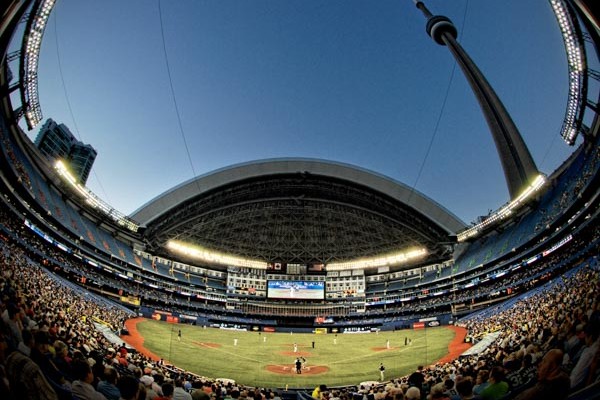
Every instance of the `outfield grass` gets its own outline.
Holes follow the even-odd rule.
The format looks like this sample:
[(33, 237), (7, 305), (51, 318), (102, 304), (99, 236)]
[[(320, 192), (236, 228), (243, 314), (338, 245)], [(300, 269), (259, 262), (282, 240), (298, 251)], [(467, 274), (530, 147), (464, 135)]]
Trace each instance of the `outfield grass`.
[[(414, 330), (360, 334), (329, 334), (265, 333), (233, 331), (147, 320), (137, 324), (137, 329), (144, 339), (144, 345), (148, 350), (180, 367), (197, 374), (213, 378), (230, 378), (241, 384), (252, 386), (271, 387), (310, 388), (322, 383), (330, 386), (355, 385), (361, 382), (379, 380), (379, 363), (385, 363), (387, 379), (410, 374), (419, 365), (430, 364), (447, 354), (448, 345), (455, 335), (451, 329), (443, 327)], [(316, 375), (306, 373), (297, 375), (292, 367), (284, 373), (274, 373), (267, 370), (267, 365), (293, 366), (295, 359), (292, 348), (295, 342), (298, 346), (299, 354), (304, 355), (308, 367), (325, 366), (329, 371)], [(405, 347), (405, 337), (412, 339), (412, 344)], [(177, 338), (179, 328), (182, 332), (181, 342)], [(386, 340), (390, 340), (390, 349), (386, 349)], [(312, 341), (316, 344), (313, 350)]]

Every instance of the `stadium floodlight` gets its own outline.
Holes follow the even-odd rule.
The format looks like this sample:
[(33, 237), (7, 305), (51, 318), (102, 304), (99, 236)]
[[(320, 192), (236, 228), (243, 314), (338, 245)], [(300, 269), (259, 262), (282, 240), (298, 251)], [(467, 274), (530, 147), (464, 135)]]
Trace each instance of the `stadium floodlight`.
[(44, 0), (39, 3), (34, 3), (27, 24), (23, 38), (20, 65), (20, 90), (22, 105), (27, 125), (30, 130), (40, 123), (43, 117), (39, 100), (38, 85), (38, 68), (41, 45), (42, 40), (49, 16), (55, 4), (55, 0)]
[(428, 253), (427, 249), (421, 248), (417, 249), (413, 249), (378, 257), (367, 258), (336, 263), (330, 263), (326, 265), (326, 270), (329, 271), (368, 269), (389, 266), (395, 266), (404, 264), (410, 261), (425, 257)]
[[(166, 245), (169, 250), (205, 263), (266, 270), (269, 263), (261, 261), (242, 258), (213, 251), (198, 245), (189, 244), (174, 240), (169, 240)], [(382, 256), (343, 262), (326, 264), (326, 271), (355, 270), (400, 265), (409, 261), (418, 259), (427, 255), (428, 251), (423, 248), (419, 248)]]
[(256, 269), (261, 269), (266, 270), (268, 265), (266, 262), (257, 260), (252, 260), (212, 251), (197, 245), (187, 244), (179, 241), (169, 240), (166, 247), (171, 250), (178, 253), (206, 263), (242, 267), (246, 267)]
[(585, 104), (587, 95), (587, 67), (585, 45), (577, 19), (570, 7), (564, 0), (549, 0), (558, 23), (563, 39), (567, 56), (569, 72), (569, 91), (565, 116), (561, 130), (561, 135), (567, 144), (573, 145), (580, 130), (585, 109), (583, 106)]
[(118, 211), (95, 195), (92, 191), (80, 183), (69, 170), (66, 163), (61, 160), (57, 160), (55, 164), (55, 170), (58, 174), (69, 186), (78, 195), (90, 206), (108, 216), (120, 226), (133, 232), (137, 232), (139, 228), (139, 225), (131, 219)]
[(457, 234), (457, 238), (458, 242), (463, 242), (476, 236), (486, 228), (498, 222), (506, 219), (510, 216), (523, 205), (536, 193), (544, 186), (547, 181), (544, 175), (540, 174), (534, 180), (522, 193), (513, 200), (506, 204), (496, 211), (491, 214), (490, 216), (480, 223)]

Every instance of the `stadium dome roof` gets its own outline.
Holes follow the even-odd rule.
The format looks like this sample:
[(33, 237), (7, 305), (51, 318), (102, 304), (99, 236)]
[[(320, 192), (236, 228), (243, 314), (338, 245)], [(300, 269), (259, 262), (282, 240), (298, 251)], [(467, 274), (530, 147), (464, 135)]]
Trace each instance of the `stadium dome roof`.
[(158, 196), (134, 212), (131, 217), (142, 224), (146, 241), (153, 252), (164, 253), (165, 244), (172, 239), (198, 245), (211, 250), (241, 257), (270, 262), (299, 263), (303, 264), (336, 262), (391, 253), (414, 247), (426, 247), (432, 261), (448, 257), (450, 237), (465, 227), (464, 223), (444, 208), (422, 194), (392, 179), (351, 165), (311, 159), (273, 159), (240, 164), (218, 170), (183, 183)]

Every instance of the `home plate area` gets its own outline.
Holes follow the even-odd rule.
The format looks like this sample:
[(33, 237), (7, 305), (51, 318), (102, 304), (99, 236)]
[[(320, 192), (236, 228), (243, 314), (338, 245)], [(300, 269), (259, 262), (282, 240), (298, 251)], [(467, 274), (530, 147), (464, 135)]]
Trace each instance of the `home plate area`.
[(317, 365), (311, 366), (307, 366), (301, 370), (301, 374), (297, 374), (295, 365), (291, 364), (287, 365), (268, 365), (264, 368), (268, 371), (276, 374), (295, 375), (317, 375), (325, 373), (329, 371), (329, 369), (327, 366)]

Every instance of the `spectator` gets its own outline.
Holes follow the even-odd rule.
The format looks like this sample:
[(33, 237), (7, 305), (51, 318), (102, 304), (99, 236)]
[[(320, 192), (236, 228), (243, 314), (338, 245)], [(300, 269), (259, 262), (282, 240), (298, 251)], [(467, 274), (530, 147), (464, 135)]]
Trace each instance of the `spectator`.
[(320, 400), (322, 399), (322, 393), (326, 391), (327, 390), (327, 386), (323, 384), (322, 384), (314, 388), (312, 393), (312, 397), (315, 399)]
[(72, 384), (72, 390), (73, 394), (82, 400), (106, 400), (105, 396), (95, 390), (91, 383), (94, 381), (94, 376), (90, 366), (86, 361), (77, 360), (73, 362), (72, 370), (73, 368), (73, 374), (76, 380)]
[(570, 383), (569, 376), (561, 369), (561, 365), (563, 358), (563, 351), (558, 349), (552, 349), (543, 358), (538, 366), (538, 381), (535, 386), (526, 390), (515, 398), (521, 400), (548, 399), (558, 400), (567, 399), (569, 393)]
[(470, 377), (466, 377), (457, 381), (456, 386), (456, 390), (458, 394), (460, 400), (469, 400), (474, 399), (473, 388), (473, 383)]
[(31, 350), (31, 358), (41, 369), (47, 379), (59, 385), (65, 384), (66, 380), (56, 366), (52, 361), (52, 356), (49, 349), (50, 343), (48, 333), (40, 330), (34, 333), (34, 346)]
[(118, 400), (121, 396), (120, 392), (117, 386), (118, 377), (118, 373), (114, 368), (109, 366), (105, 368), (103, 375), (104, 379), (99, 382), (97, 386), (97, 391), (101, 393), (109, 400)]
[(414, 386), (413, 387), (409, 387), (406, 392), (405, 397), (406, 400), (419, 400), (421, 399), (421, 395), (420, 390), (418, 387)]
[(584, 331), (585, 335), (584, 337), (585, 345), (577, 363), (571, 372), (570, 379), (572, 390), (577, 390), (585, 386), (589, 373), (591, 365), (599, 348), (599, 341), (598, 341), (600, 330), (592, 324), (587, 324)]
[(174, 391), (174, 387), (172, 383), (163, 383), (161, 387), (162, 396), (155, 398), (155, 400), (169, 400), (173, 399)]
[(152, 400), (159, 396), (158, 395), (152, 388), (152, 385), (154, 381), (153, 377), (147, 374), (145, 374), (140, 378), (140, 382), (143, 386), (145, 390), (146, 395), (145, 398), (147, 400)]
[[(210, 398), (209, 393), (205, 392), (201, 387), (196, 389), (191, 393), (192, 397), (193, 400), (209, 400)], [(240, 394), (239, 390), (235, 389), (234, 389), (228, 394), (230, 394), (230, 398), (236, 400), (239, 398)]]
[(121, 377), (118, 381), (117, 386), (121, 395), (120, 400), (136, 400), (140, 390), (140, 386), (138, 382), (134, 377), (127, 375)]
[(173, 396), (173, 400), (192, 400), (191, 394), (185, 391), (184, 386), (184, 382), (181, 378), (177, 378), (175, 381), (175, 386)]
[(489, 376), (489, 371), (486, 369), (480, 369), (477, 374), (475, 384), (473, 388), (473, 393), (476, 395), (480, 395), (483, 390), (489, 386), (488, 378)]
[(30, 330), (26, 329), (21, 332), (22, 340), (22, 341), (18, 343), (17, 350), (30, 358), (31, 352), (33, 348), (35, 343), (33, 337), (33, 335)]
[(450, 400), (450, 398), (446, 390), (446, 386), (442, 383), (438, 383), (431, 388), (429, 399), (444, 400)]
[(516, 391), (514, 390), (520, 391), (532, 385), (535, 381), (537, 372), (536, 368), (533, 364), (532, 360), (533, 358), (532, 354), (526, 354), (523, 358), (521, 362), (521, 368), (512, 372), (507, 375), (506, 379), (510, 386), (511, 390)]
[(28, 357), (19, 351), (15, 351), (8, 356), (6, 363), (6, 374), (10, 382), (11, 393), (15, 399), (46, 400), (58, 400), (58, 396), (50, 384), (45, 378), (39, 366)]
[(58, 369), (64, 378), (69, 381), (73, 381), (75, 379), (72, 377), (71, 364), (71, 360), (68, 354), (69, 349), (67, 345), (63, 342), (57, 339), (54, 344), (55, 354), (52, 360), (54, 364)]
[(417, 370), (410, 375), (408, 379), (408, 383), (410, 386), (414, 386), (421, 390), (425, 378), (423, 374), (423, 366), (418, 366)]
[(481, 393), (481, 398), (485, 400), (499, 400), (508, 393), (509, 387), (508, 383), (504, 379), (505, 376), (502, 367), (496, 366), (491, 369), (490, 374), (488, 379), (490, 383)]
[(156, 373), (152, 375), (154, 380), (152, 384), (152, 389), (156, 392), (158, 396), (163, 396), (162, 387), (162, 386), (165, 382), (164, 376), (160, 373)]

